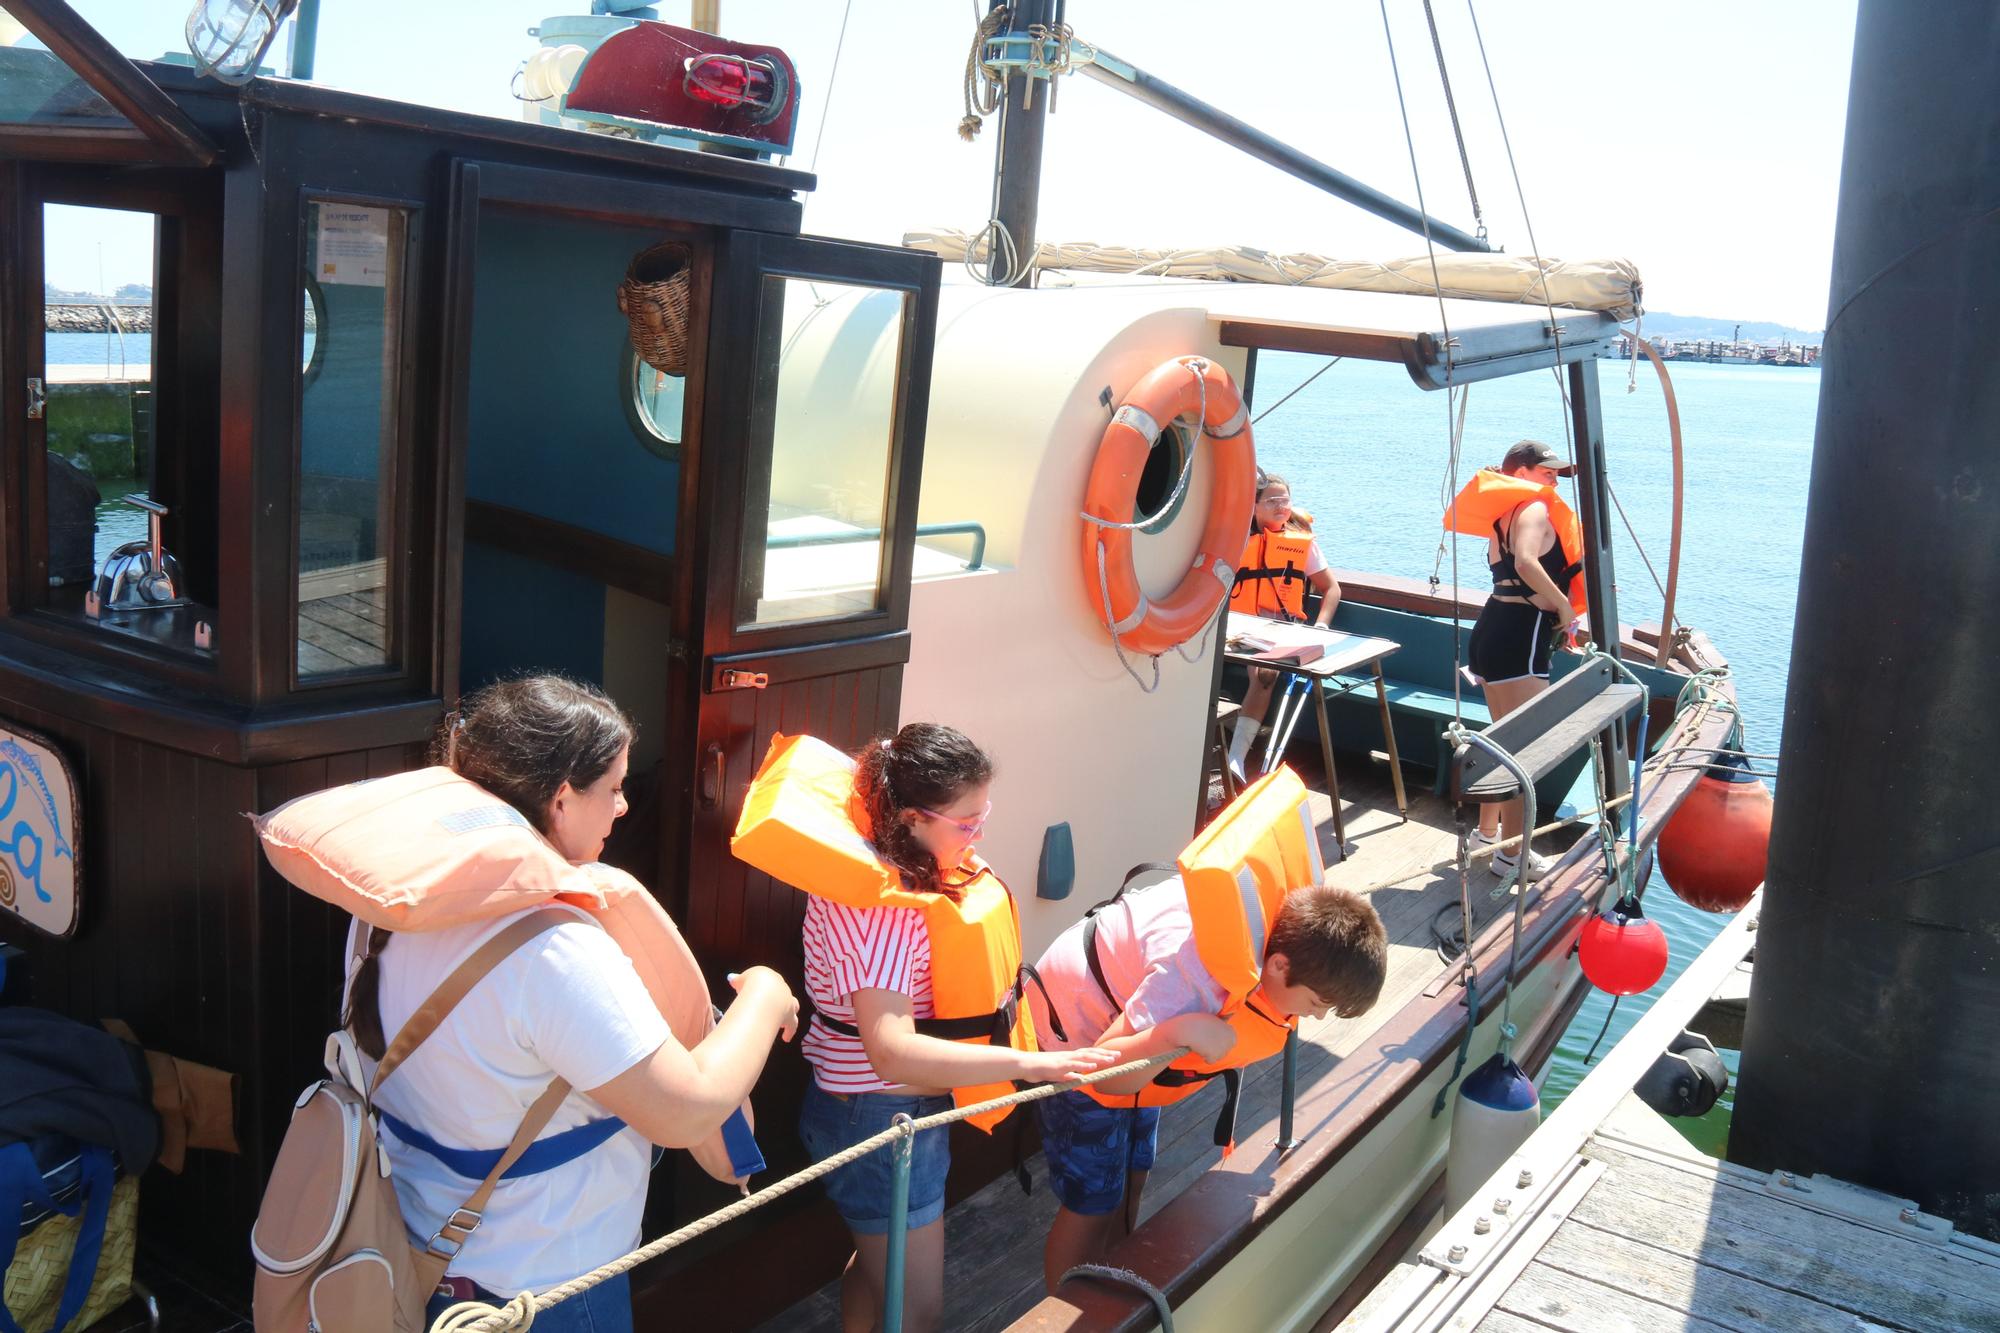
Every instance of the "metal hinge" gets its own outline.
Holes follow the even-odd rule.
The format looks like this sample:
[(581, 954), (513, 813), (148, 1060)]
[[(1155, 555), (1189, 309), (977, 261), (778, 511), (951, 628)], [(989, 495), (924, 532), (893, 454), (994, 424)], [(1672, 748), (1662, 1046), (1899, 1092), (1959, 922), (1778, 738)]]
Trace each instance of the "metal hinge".
[(26, 392), (27, 396), (26, 413), (28, 420), (43, 420), (45, 415), (46, 397), (44, 381), (37, 377), (29, 377), (26, 381)]

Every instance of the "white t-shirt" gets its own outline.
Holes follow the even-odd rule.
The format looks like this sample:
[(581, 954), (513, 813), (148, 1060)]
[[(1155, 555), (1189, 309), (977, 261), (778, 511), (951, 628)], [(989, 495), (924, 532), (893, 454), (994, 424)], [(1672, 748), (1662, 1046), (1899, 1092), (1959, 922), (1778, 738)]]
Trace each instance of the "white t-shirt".
[[(1228, 997), (1200, 963), (1184, 889), (1178, 875), (1129, 892), (1097, 914), (1096, 945), (1101, 967), (1114, 994), (1128, 997), (1123, 1009), (1135, 1033), (1189, 1012), (1219, 1013)], [(1064, 932), (1050, 946), (1036, 966), (1064, 1024), (1067, 1040), (1057, 1039), (1041, 990), (1030, 982), (1027, 988), (1040, 1044), (1046, 1050), (1074, 1049), (1096, 1042), (1121, 1012), (1092, 977), (1083, 948), (1084, 927), (1081, 921)]]
[[(579, 920), (544, 932), (492, 969), (382, 1086), (377, 1105), (449, 1148), (500, 1150), (510, 1142), (528, 1108), (557, 1075), (577, 1089), (599, 1087), (651, 1055), (671, 1034), (622, 950), (586, 913), (571, 908)], [(560, 1284), (637, 1246), (653, 1150), (644, 1136), (627, 1128), (572, 1162), (497, 1184), (483, 1219), (448, 1270), (503, 1295)], [(389, 1039), (458, 964), (515, 917), (432, 931), (396, 934), (381, 955), (379, 992), (383, 1031)], [(401, 1140), (385, 1124), (383, 1134), (406, 1224), (419, 1240), (429, 1237), (478, 1185)], [(543, 1138), (611, 1114), (580, 1091), (572, 1091), (540, 1134)]]

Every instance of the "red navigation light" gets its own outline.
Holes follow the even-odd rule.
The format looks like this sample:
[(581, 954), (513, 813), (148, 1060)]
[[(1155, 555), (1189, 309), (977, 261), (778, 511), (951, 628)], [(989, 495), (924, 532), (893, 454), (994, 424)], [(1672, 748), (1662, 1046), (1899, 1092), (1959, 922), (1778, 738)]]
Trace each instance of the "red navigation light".
[(758, 120), (770, 119), (783, 107), (783, 100), (774, 68), (767, 62), (720, 54), (705, 54), (686, 58), (683, 89), (690, 97), (719, 107), (751, 110)]

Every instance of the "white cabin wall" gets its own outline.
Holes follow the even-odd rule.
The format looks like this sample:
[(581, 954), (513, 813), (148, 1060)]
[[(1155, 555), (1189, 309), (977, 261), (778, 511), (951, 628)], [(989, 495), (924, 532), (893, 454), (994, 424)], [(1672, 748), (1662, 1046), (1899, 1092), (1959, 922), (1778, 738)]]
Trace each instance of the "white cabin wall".
[[(1138, 861), (1173, 858), (1192, 834), (1205, 739), (1212, 646), (1193, 664), (1170, 653), (1161, 659), (1159, 691), (1146, 695), (1120, 667), (1083, 566), (1085, 539), (1078, 513), (1109, 409), (1099, 399), (1108, 386), (1115, 405), (1143, 374), (1170, 357), (1197, 353), (1216, 359), (1240, 381), (1247, 354), (1221, 345), (1205, 310), (1169, 303), (1176, 294), (1162, 289), (1005, 292), (946, 288), (940, 313), (921, 503), (922, 522), (977, 520), (987, 528), (990, 574), (921, 580), (912, 588), (912, 654), (904, 682), (902, 719), (946, 722), (966, 732), (996, 757), (995, 807), (982, 849), (1021, 902), (1025, 954), (1033, 960), (1055, 935), (1115, 889), (1123, 872)], [(1209, 454), (1199, 449), (1188, 500), (1165, 533), (1135, 539), (1142, 583), (1155, 596), (1170, 592), (1190, 564), (1203, 526), (1210, 488)], [(1078, 874), (1069, 899), (1037, 899), (1036, 874), (1044, 829), (1064, 820), (1072, 826)], [(1149, 681), (1151, 664), (1138, 658), (1132, 664)]]

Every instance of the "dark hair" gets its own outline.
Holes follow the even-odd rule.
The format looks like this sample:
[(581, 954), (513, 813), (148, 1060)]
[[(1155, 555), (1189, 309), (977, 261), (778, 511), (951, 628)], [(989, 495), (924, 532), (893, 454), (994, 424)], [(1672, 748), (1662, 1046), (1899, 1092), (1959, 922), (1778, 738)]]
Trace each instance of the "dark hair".
[(1290, 983), (1305, 985), (1331, 1003), (1335, 1014), (1346, 1019), (1365, 1013), (1376, 1002), (1386, 978), (1387, 952), (1386, 932), (1378, 914), (1366, 898), (1349, 890), (1320, 886), (1295, 890), (1288, 896), (1271, 929), (1265, 955), (1282, 954), (1288, 959)]
[(596, 783), (634, 740), (634, 722), (597, 687), (550, 674), (500, 681), (475, 692), (446, 718), (432, 746), (432, 758), (507, 802), (547, 836), (549, 809), (564, 783), (580, 791)]
[(855, 786), (868, 817), (870, 841), (880, 856), (901, 873), (909, 889), (925, 892), (949, 892), (942, 886), (935, 857), (919, 844), (911, 826), (899, 816), (910, 808), (944, 809), (970, 789), (991, 781), (993, 762), (974, 742), (953, 728), (931, 723), (910, 723), (892, 737), (873, 742), (856, 756)]
[[(552, 674), (501, 681), (478, 690), (445, 718), (431, 747), (431, 758), (505, 801), (547, 837), (549, 809), (564, 783), (579, 791), (597, 783), (632, 741), (636, 729), (630, 718), (599, 689)], [(378, 1061), (387, 1047), (379, 1010), (379, 956), (392, 937), (388, 929), (370, 927), (366, 953), (351, 981), (344, 1021), (363, 1051)]]

